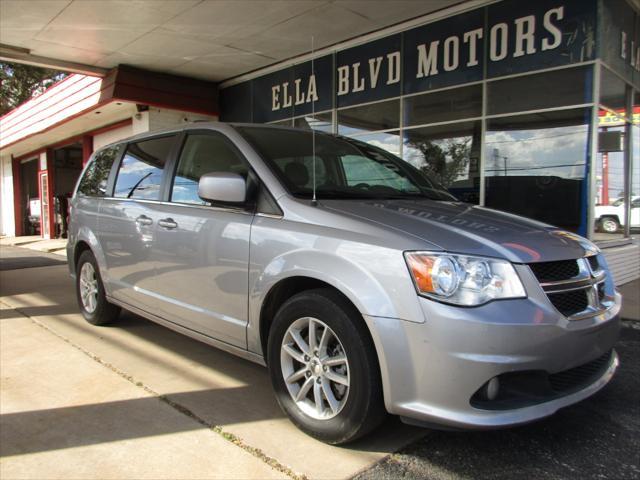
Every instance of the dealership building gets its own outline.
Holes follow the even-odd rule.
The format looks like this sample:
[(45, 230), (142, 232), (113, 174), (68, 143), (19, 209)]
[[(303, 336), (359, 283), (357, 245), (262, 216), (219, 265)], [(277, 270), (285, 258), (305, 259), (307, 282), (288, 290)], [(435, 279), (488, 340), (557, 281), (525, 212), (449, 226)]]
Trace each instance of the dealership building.
[(197, 120), (264, 123), (309, 128), (356, 138), (388, 150), (431, 175), (462, 201), (533, 218), (591, 238), (604, 250), (618, 284), (640, 278), (640, 211), (640, 2), (621, 0), (538, 0), (398, 2), (348, 1), (258, 2), (248, 12), (246, 2), (226, 4), (226, 11), (219, 11), (221, 2), (162, 2), (169, 11), (147, 35), (99, 61), (88, 61), (77, 44), (38, 54), (36, 37), (56, 36), (46, 26), (27, 38), (18, 27), (1, 34), (0, 58), (64, 67), (76, 72), (0, 120), (1, 228), (3, 235), (39, 234), (48, 238), (64, 234), (64, 204), (84, 164), (94, 149), (133, 134)]

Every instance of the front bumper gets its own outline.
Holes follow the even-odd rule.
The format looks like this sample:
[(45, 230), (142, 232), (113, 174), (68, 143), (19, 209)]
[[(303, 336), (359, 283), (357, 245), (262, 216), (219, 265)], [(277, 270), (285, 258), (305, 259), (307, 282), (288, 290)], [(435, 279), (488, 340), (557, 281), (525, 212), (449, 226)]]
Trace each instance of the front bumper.
[[(531, 288), (527, 299), (496, 301), (479, 307), (459, 308), (420, 298), (425, 322), (418, 323), (378, 317), (365, 316), (377, 350), (381, 369), (386, 408), (389, 412), (409, 419), (414, 423), (437, 424), (454, 428), (485, 429), (517, 425), (548, 416), (560, 409), (590, 396), (606, 385), (612, 377), (618, 365), (617, 355), (612, 350), (620, 331), (619, 313), (621, 302), (620, 294), (612, 292), (613, 304), (609, 309), (593, 317), (577, 321), (569, 321), (555, 310), (541, 289)], [(612, 352), (597, 376), (575, 389), (548, 399), (538, 399), (513, 408), (478, 408), (471, 399), (481, 387), (493, 377), (512, 372), (544, 372), (554, 374), (576, 368), (604, 356)]]

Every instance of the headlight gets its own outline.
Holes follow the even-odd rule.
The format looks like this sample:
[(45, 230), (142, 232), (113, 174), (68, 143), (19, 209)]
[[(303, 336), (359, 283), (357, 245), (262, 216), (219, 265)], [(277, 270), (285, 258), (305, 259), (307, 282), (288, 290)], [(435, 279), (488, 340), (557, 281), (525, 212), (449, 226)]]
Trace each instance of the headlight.
[(475, 306), (483, 304), (495, 299), (518, 298), (526, 297), (524, 288), (514, 268), (510, 262), (503, 260), (488, 258), (425, 252), (405, 252), (405, 258), (418, 293), (425, 296), (447, 303), (466, 306)]

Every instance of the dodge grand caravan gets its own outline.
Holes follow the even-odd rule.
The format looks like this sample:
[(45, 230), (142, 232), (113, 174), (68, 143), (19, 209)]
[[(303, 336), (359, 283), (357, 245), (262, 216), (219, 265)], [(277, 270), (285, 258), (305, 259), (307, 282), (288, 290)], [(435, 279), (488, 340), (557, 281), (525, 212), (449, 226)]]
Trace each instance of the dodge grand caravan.
[(210, 123), (143, 135), (98, 149), (85, 167), (71, 203), (71, 225), (68, 246), (69, 269), (76, 282), (79, 306), (86, 321), (99, 326), (115, 320), (122, 308), (236, 355), (267, 366), (278, 403), (295, 424), (310, 435), (334, 445), (354, 440), (378, 426), (387, 412), (413, 424), (469, 429), (499, 428), (533, 421), (592, 395), (610, 381), (619, 363), (614, 347), (619, 331), (620, 296), (615, 289), (604, 257), (590, 241), (569, 232), (517, 216), (461, 203), (419, 170), (383, 150), (351, 139), (288, 128)]

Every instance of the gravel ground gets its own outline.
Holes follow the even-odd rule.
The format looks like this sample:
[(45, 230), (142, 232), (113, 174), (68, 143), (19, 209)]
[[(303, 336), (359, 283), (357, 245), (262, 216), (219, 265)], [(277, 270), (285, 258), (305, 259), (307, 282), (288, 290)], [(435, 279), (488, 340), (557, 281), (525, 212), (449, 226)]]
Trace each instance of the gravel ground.
[(620, 340), (616, 348), (620, 356), (621, 365), (616, 376), (607, 387), (591, 398), (563, 410), (543, 421), (513, 429), (489, 432), (444, 432), (432, 430), (422, 439), (358, 476), (356, 480), (385, 479), (510, 479), (514, 478), (533, 479), (640, 479), (640, 322), (625, 321)]

